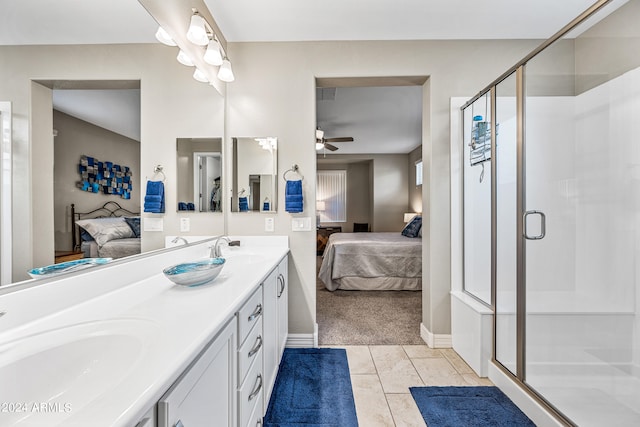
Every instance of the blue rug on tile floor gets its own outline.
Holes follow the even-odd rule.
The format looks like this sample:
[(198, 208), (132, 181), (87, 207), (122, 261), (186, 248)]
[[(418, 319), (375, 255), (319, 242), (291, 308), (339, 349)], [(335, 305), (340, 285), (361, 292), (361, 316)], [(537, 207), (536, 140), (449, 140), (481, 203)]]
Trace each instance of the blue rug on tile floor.
[(425, 421), (429, 427), (481, 427), (490, 426), (494, 427), (535, 426), (533, 422), (503, 393), (496, 387), (483, 386), (479, 387), (411, 387), (410, 391)]
[(317, 426), (354, 427), (358, 425), (346, 353), (345, 349), (323, 348), (287, 348), (284, 352), (264, 420), (264, 426), (291, 427), (297, 426), (312, 427)]

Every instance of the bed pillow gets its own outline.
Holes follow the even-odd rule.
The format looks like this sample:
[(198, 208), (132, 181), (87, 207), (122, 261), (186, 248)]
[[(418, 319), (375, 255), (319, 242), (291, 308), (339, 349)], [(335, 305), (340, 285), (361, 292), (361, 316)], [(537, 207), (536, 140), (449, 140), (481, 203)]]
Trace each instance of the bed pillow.
[(100, 247), (109, 241), (116, 239), (129, 238), (135, 237), (133, 231), (123, 217), (116, 217), (114, 218), (101, 218), (81, 220), (76, 221), (76, 224), (87, 231), (93, 238)]
[(422, 224), (422, 216), (415, 216), (404, 228), (401, 233), (404, 236), (413, 238), (418, 237)]
[(134, 233), (134, 237), (138, 238), (141, 237), (141, 232), (140, 225), (141, 227), (140, 217), (138, 216), (136, 217), (126, 217), (124, 218), (126, 222), (130, 227)]

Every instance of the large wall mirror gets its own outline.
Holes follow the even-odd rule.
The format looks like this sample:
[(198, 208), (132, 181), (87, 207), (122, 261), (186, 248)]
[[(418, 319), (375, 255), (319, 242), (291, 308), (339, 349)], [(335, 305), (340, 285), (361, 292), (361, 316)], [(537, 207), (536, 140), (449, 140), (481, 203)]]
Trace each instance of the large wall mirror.
[(232, 187), (231, 212), (275, 212), (277, 208), (277, 137), (236, 137), (232, 138), (233, 162), (234, 173)]
[(177, 211), (210, 212), (222, 212), (222, 138), (177, 138)]

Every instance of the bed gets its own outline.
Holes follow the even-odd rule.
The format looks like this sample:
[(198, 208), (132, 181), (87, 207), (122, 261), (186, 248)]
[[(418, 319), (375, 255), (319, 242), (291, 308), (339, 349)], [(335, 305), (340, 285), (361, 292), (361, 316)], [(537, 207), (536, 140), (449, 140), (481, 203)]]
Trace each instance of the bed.
[(120, 206), (117, 202), (110, 201), (96, 209), (86, 212), (77, 212), (73, 203), (71, 207), (73, 250), (82, 252), (84, 257), (92, 257), (111, 258), (115, 259), (141, 253), (140, 222), (139, 213), (132, 212)]
[(422, 237), (408, 237), (398, 232), (375, 232), (373, 233), (335, 233), (330, 235), (319, 272), (319, 277), (329, 291), (342, 290), (420, 290), (422, 282)]

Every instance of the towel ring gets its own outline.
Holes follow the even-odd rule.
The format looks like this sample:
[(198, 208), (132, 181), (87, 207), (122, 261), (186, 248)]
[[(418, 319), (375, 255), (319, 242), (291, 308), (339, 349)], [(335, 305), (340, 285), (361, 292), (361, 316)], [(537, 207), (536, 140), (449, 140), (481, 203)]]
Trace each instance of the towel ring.
[(289, 169), (283, 173), (283, 179), (286, 181), (288, 181), (287, 177), (287, 173), (293, 173), (297, 174), (300, 178), (302, 181), (304, 178), (304, 176), (299, 172), (299, 168), (297, 164), (294, 164), (291, 169)]
[(162, 175), (162, 181), (163, 183), (166, 179), (166, 176), (163, 171), (163, 166), (160, 165), (156, 165), (154, 169), (154, 174), (152, 178), (152, 179), (156, 178), (157, 175)]

